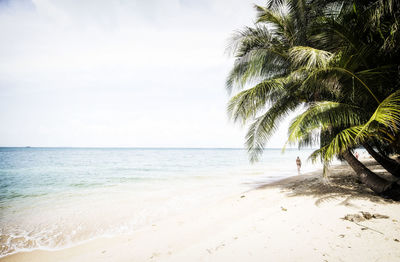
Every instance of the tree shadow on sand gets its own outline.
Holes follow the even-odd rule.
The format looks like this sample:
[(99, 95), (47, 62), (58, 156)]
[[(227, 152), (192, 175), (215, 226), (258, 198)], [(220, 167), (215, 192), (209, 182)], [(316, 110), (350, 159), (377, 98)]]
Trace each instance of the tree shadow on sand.
[[(315, 203), (317, 206), (327, 201), (340, 201), (340, 205), (352, 206), (350, 200), (357, 199), (363, 199), (378, 203), (382, 203), (386, 204), (393, 203), (393, 200), (387, 199), (377, 195), (371, 190), (360, 183), (352, 169), (347, 165), (339, 165), (331, 168), (328, 178), (322, 178), (322, 171), (317, 171), (310, 174), (291, 177), (286, 179), (267, 184), (260, 183), (254, 185), (255, 189), (278, 188), (289, 197), (304, 196), (312, 197), (316, 199)], [(383, 177), (387, 177), (388, 175), (380, 165), (373, 161), (363, 161), (367, 166)]]

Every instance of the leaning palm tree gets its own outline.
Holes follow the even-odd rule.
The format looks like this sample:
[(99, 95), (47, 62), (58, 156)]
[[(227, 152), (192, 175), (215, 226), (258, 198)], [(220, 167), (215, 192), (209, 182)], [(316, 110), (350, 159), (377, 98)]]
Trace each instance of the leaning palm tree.
[[(231, 99), (228, 108), (234, 120), (244, 122), (254, 119), (248, 131), (246, 143), (252, 160), (256, 160), (261, 153), (266, 142), (276, 129), (279, 122), (287, 116), (290, 111), (302, 106), (312, 111), (319, 107), (329, 108), (330, 122), (318, 122), (311, 126), (302, 125), (301, 136), (291, 135), (291, 139), (297, 138), (301, 146), (316, 140), (315, 129), (318, 129), (321, 142), (320, 158), (326, 163), (331, 160), (323, 149), (343, 130), (365, 124), (384, 98), (396, 90), (399, 86), (393, 85), (389, 88), (382, 88), (396, 69), (395, 65), (381, 62), (388, 60), (385, 54), (376, 59), (377, 52), (384, 51), (379, 39), (387, 42), (387, 38), (369, 40), (368, 37), (378, 32), (384, 36), (388, 30), (365, 29), (365, 18), (358, 13), (355, 3), (351, 5), (345, 1), (312, 1), (309, 5), (304, 1), (273, 1), (265, 8), (257, 6), (258, 18), (256, 28), (247, 28), (233, 37), (232, 49), (236, 57), (235, 65), (228, 78), (227, 84), (228, 90), (232, 91), (233, 86), (244, 89), (246, 85), (256, 83), (253, 87), (241, 91)], [(373, 133), (370, 128), (364, 128), (360, 135), (355, 136), (354, 141), (342, 139), (344, 150), (335, 151), (330, 155), (344, 157), (369, 186), (379, 193), (387, 191), (389, 186), (350, 154), (351, 149), (363, 143), (368, 146), (367, 140), (360, 140), (361, 134)], [(367, 14), (367, 20), (381, 21), (371, 10), (371, 3), (361, 5), (363, 14)], [(398, 138), (398, 132), (387, 132), (388, 126), (382, 125), (380, 135), (374, 138), (382, 138), (382, 130), (386, 130), (385, 136), (391, 135)], [(359, 37), (352, 36), (352, 32), (361, 32)], [(305, 120), (300, 117), (294, 122), (301, 123)], [(324, 10), (321, 15), (316, 10), (317, 5), (319, 10)], [(388, 158), (382, 157), (381, 162), (387, 162)], [(345, 26), (350, 21), (350, 30)], [(388, 56), (393, 55), (394, 46)], [(395, 60), (389, 56), (389, 61)]]
[[(290, 127), (289, 142), (299, 141), (304, 144), (310, 144), (310, 136), (316, 133), (328, 133), (328, 139), (322, 147), (314, 152), (310, 157), (314, 161), (319, 158), (325, 163), (329, 163), (335, 156), (342, 156), (357, 173), (361, 181), (377, 193), (390, 196), (396, 199), (400, 197), (399, 185), (395, 182), (386, 180), (374, 174), (355, 158), (350, 152), (350, 148), (361, 144), (365, 145), (367, 141), (373, 138), (378, 139), (390, 139), (387, 132), (398, 132), (400, 125), (400, 90), (394, 93), (381, 102), (369, 119), (362, 124), (363, 120), (363, 109), (359, 107), (336, 102), (319, 102), (309, 107), (306, 111), (295, 118)], [(391, 173), (398, 177), (400, 173)], [(342, 128), (350, 124), (350, 128)]]
[[(351, 91), (350, 86), (353, 90), (353, 99), (349, 91), (346, 102), (361, 107), (364, 113), (372, 114), (379, 103), (385, 98), (399, 89), (399, 70), (398, 66), (400, 37), (399, 32), (399, 0), (394, 0), (388, 1), (366, 1), (359, 3), (355, 1), (335, 1), (342, 4), (341, 12), (324, 18), (319, 26), (322, 30), (313, 36), (325, 49), (334, 50), (340, 58), (346, 57), (346, 52), (348, 59), (342, 59), (345, 63), (338, 65), (340, 71), (347, 74), (353, 74), (352, 79), (353, 83), (342, 83), (341, 90), (345, 93), (346, 88)], [(400, 164), (389, 158), (385, 152), (399, 152), (399, 134), (393, 128), (379, 138), (363, 142), (362, 146), (383, 166), (394, 175), (400, 176)], [(371, 95), (362, 97), (360, 92), (354, 99), (354, 88), (362, 84)], [(376, 152), (369, 143), (373, 143), (380, 152)], [(379, 150), (382, 144), (387, 150)]]

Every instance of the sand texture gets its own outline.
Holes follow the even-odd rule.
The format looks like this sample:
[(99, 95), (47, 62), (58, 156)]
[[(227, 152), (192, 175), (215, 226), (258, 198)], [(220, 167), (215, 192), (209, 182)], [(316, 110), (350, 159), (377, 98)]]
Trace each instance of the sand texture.
[[(346, 261), (400, 261), (400, 204), (395, 202), (378, 197), (358, 183), (351, 175), (351, 171), (348, 166), (342, 165), (332, 169), (329, 181), (321, 179), (319, 174), (296, 176), (267, 185), (257, 185), (254, 190), (231, 196), (189, 213), (183, 213), (142, 229), (129, 236), (97, 239), (66, 249), (54, 251), (37, 250), (29, 252), (22, 252), (2, 258), (0, 261), (27, 261), (31, 262), (60, 261), (66, 262), (75, 261), (199, 261)], [(374, 166), (375, 170), (379, 171), (379, 166)]]

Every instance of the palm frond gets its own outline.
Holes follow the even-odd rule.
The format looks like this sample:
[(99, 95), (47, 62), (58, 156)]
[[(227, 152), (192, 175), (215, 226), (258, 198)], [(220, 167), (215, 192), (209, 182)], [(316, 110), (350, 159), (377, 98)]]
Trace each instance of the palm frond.
[(372, 126), (376, 123), (378, 123), (383, 126), (390, 131), (394, 133), (398, 132), (400, 125), (400, 89), (389, 96), (381, 102), (367, 123), (364, 124), (361, 129), (357, 135), (356, 140), (367, 136)]
[(285, 77), (283, 78), (279, 78), (269, 79), (264, 81), (249, 89), (242, 91), (230, 99), (228, 106), (228, 114), (236, 123), (239, 119), (243, 124), (249, 119), (254, 118), (259, 111), (263, 109), (267, 102), (270, 101), (270, 97), (272, 92), (283, 91), (284, 87), (287, 82), (287, 78)]
[(343, 130), (336, 135), (330, 142), (330, 143), (313, 152), (309, 158), (313, 161), (311, 162), (315, 162), (319, 159), (326, 163), (330, 163), (334, 158), (336, 156), (340, 155), (349, 148), (353, 147), (357, 145), (363, 141), (358, 141), (355, 139), (357, 135), (360, 131), (363, 125), (358, 126), (353, 126)]
[(295, 100), (293, 96), (287, 95), (280, 99), (270, 107), (268, 111), (262, 115), (256, 118), (256, 119), (250, 126), (246, 135), (246, 146), (248, 150), (250, 157), (250, 161), (253, 162), (257, 161), (263, 151), (265, 144), (271, 137), (278, 127), (280, 122), (288, 116), (290, 112), (294, 111), (298, 107), (302, 104), (301, 102), (296, 99)]
[(333, 57), (333, 54), (329, 52), (305, 46), (296, 46), (289, 49), (289, 57), (292, 62), (294, 67), (304, 67), (308, 69), (320, 68), (324, 68), (328, 66), (331, 61)]
[[(400, 90), (388, 96), (379, 106), (371, 117), (365, 124), (353, 126), (345, 129), (340, 132), (331, 140), (329, 144), (315, 151), (310, 157), (314, 162), (319, 155), (324, 161), (329, 162), (336, 156), (341, 154), (346, 150), (362, 143), (372, 137), (382, 138), (382, 133), (386, 135), (388, 129), (397, 132), (400, 125)], [(371, 127), (374, 123), (378, 123), (386, 128), (374, 128), (374, 132), (371, 132)]]
[(314, 130), (317, 129), (338, 128), (348, 126), (358, 125), (362, 123), (362, 116), (363, 110), (357, 106), (345, 104), (337, 102), (326, 101), (324, 102), (320, 102), (314, 103), (304, 112), (295, 118), (290, 125), (288, 137), (286, 144), (292, 144), (305, 139), (310, 140), (309, 134)]

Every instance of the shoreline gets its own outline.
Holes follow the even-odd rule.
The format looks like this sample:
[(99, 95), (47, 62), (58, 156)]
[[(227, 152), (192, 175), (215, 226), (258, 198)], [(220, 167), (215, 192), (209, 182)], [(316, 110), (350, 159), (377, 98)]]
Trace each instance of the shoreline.
[[(258, 261), (269, 258), (273, 261), (314, 261), (348, 261), (355, 258), (365, 261), (387, 261), (400, 260), (400, 204), (377, 197), (352, 180), (349, 168), (345, 165), (339, 165), (331, 168), (330, 183), (323, 183), (317, 172), (287, 178), (259, 186), (243, 193), (227, 197), (188, 213), (179, 214), (138, 230), (130, 235), (93, 239), (70, 247), (54, 250), (36, 250), (16, 253), (0, 258), (0, 261), (144, 261)], [(360, 214), (361, 211), (390, 217), (385, 219), (371, 219), (356, 223), (341, 219), (350, 214)]]

